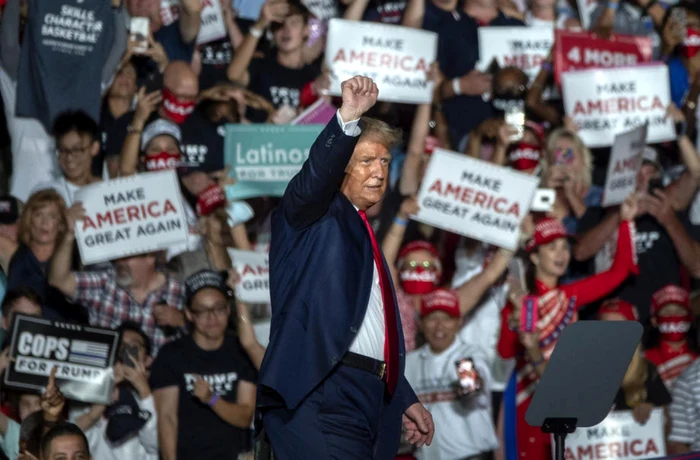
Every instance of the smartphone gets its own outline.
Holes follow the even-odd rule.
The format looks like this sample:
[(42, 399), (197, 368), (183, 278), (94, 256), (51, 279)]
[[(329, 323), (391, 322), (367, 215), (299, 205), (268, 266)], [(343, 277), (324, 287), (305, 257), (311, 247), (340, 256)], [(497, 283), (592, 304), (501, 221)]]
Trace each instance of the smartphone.
[(527, 296), (523, 299), (523, 303), (521, 311), (521, 331), (526, 332), (535, 332), (537, 328), (537, 324), (539, 319), (538, 312), (538, 299), (534, 296)]
[(522, 139), (524, 133), (525, 117), (524, 107), (520, 104), (510, 104), (505, 111), (504, 118), (505, 122), (513, 127), (517, 130), (517, 133), (510, 136), (510, 141), (518, 141)]
[(150, 72), (144, 80), (143, 85), (145, 86), (146, 94), (156, 91), (162, 91), (163, 85), (162, 74), (155, 72)]
[(479, 375), (476, 369), (472, 358), (464, 358), (455, 362), (458, 378), (457, 391), (460, 396), (464, 396), (469, 395), (480, 389)]
[(551, 212), (555, 201), (556, 194), (554, 189), (540, 188), (536, 190), (531, 206), (530, 211), (541, 212)]
[(143, 54), (149, 47), (148, 39), (150, 31), (150, 22), (148, 17), (132, 17), (130, 23), (130, 40), (137, 42), (134, 48), (134, 52), (137, 54)]
[(122, 345), (120, 352), (120, 361), (126, 366), (134, 368), (135, 367), (135, 361), (138, 357), (138, 348), (133, 345)]
[(654, 190), (663, 190), (663, 182), (661, 178), (654, 178), (649, 180), (648, 191), (649, 195), (654, 195)]

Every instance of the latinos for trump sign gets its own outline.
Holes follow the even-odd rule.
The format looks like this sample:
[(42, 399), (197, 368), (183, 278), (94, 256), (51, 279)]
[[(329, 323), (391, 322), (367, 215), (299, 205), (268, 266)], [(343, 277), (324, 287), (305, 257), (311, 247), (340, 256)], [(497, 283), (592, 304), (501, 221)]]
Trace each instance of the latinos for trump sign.
[(517, 248), (521, 221), (527, 214), (540, 180), (533, 176), (516, 172), (512, 169), (498, 166), (460, 154), (440, 149), (434, 149), (418, 195), (420, 210), (412, 219), (459, 234), (512, 250)]
[(546, 59), (553, 45), (553, 29), (548, 27), (482, 27), (478, 27), (480, 61), (479, 65), (484, 71), (495, 57), (500, 67), (514, 66), (519, 68), (529, 75), (531, 80), (536, 77), (542, 64)]
[(276, 125), (268, 124), (246, 125), (232, 125), (226, 125), (225, 150), (225, 163), (232, 166), (230, 173), (236, 181), (235, 185), (226, 187), (227, 199), (237, 200), (261, 196), (282, 196), (290, 180), (298, 173), (309, 154), (311, 146), (323, 129), (325, 125)]
[(598, 425), (588, 428), (580, 428), (566, 437), (566, 447), (565, 458), (571, 460), (634, 459), (649, 459), (665, 457), (664, 424), (663, 409), (652, 409), (649, 420), (643, 426), (633, 420), (632, 411), (624, 411), (612, 412)]
[(561, 85), (561, 75), (566, 71), (596, 68), (630, 67), (643, 63), (649, 63), (652, 58), (652, 44), (650, 38), (624, 35), (615, 35), (609, 39), (600, 38), (589, 32), (578, 32), (563, 30), (556, 30), (556, 36), (554, 57), (555, 67), (555, 81)]
[(82, 261), (85, 265), (122, 257), (166, 249), (173, 245), (187, 242), (188, 230), (178, 182), (174, 171), (165, 171), (139, 174), (83, 187), (76, 193), (75, 201), (81, 201), (86, 211), (84, 219), (76, 223), (76, 233)]
[(645, 140), (647, 136), (647, 126), (643, 125), (631, 131), (616, 136), (611, 151), (602, 203), (606, 207), (620, 204), (631, 194), (636, 191), (637, 176), (642, 164), (642, 153), (646, 144)]
[(270, 303), (269, 282), (269, 257), (267, 253), (252, 251), (229, 249), (228, 251), (234, 266), (240, 277), (240, 281), (236, 288), (236, 296), (240, 301), (248, 303)]
[(15, 315), (13, 324), (10, 351), (11, 363), (5, 373), (4, 381), (7, 386), (41, 391), (47, 384), (49, 375), (53, 367), (57, 367), (56, 384), (67, 398), (87, 402), (102, 404), (110, 404), (113, 384), (113, 374), (112, 370), (119, 340), (118, 332), (110, 330), (74, 324), (62, 323), (21, 315)]
[(412, 28), (374, 23), (335, 19), (331, 19), (329, 27), (325, 57), (326, 66), (331, 70), (331, 94), (340, 95), (342, 82), (358, 74), (372, 78), (379, 88), (379, 100), (417, 104), (430, 103), (432, 99), (433, 83), (427, 81), (427, 73), (432, 62), (436, 60), (437, 46), (437, 34)]
[(564, 73), (562, 86), (565, 111), (579, 127), (579, 135), (588, 147), (603, 147), (612, 145), (615, 135), (648, 123), (647, 144), (672, 140), (676, 137), (675, 128), (671, 119), (666, 117), (667, 108), (671, 102), (667, 67), (663, 64), (652, 64), (643, 66), (601, 70), (587, 70)]

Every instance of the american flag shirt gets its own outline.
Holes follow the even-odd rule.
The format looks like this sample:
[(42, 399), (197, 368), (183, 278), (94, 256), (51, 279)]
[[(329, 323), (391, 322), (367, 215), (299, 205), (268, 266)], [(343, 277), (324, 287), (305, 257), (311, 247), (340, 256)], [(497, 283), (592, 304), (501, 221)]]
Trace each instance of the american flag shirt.
[(151, 354), (155, 357), (160, 348), (166, 343), (181, 336), (182, 330), (167, 331), (156, 325), (153, 309), (155, 305), (164, 303), (182, 311), (184, 304), (184, 290), (180, 283), (166, 274), (166, 280), (160, 288), (150, 292), (142, 304), (138, 303), (127, 290), (117, 284), (114, 270), (94, 272), (76, 272), (76, 289), (73, 301), (78, 303), (88, 310), (89, 323), (94, 326), (115, 329), (119, 327), (123, 322), (130, 321), (140, 324), (142, 329), (152, 342)]

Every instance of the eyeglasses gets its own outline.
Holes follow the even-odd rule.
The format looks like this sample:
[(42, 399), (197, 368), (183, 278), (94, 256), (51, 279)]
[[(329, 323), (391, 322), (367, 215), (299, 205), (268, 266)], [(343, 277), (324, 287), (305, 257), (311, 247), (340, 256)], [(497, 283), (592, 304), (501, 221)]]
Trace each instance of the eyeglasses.
[(92, 144), (88, 144), (81, 147), (75, 147), (67, 149), (61, 148), (59, 147), (57, 150), (57, 154), (60, 156), (70, 157), (71, 156), (77, 157), (81, 157), (85, 155), (88, 151)]
[(428, 269), (435, 269), (437, 268), (436, 264), (430, 261), (424, 261), (420, 262), (416, 261), (408, 261), (403, 264), (410, 268), (414, 268), (421, 267)]
[(208, 309), (196, 310), (191, 310), (191, 314), (198, 319), (212, 317), (220, 317), (226, 315), (229, 306), (221, 306), (217, 307)]

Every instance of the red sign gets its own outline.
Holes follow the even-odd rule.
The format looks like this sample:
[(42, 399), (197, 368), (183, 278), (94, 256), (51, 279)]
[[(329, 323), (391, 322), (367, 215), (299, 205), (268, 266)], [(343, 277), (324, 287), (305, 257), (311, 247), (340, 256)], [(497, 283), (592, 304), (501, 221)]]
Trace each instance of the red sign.
[(582, 69), (597, 68), (627, 67), (650, 62), (652, 58), (652, 46), (650, 38), (625, 35), (614, 35), (609, 39), (603, 39), (590, 32), (575, 32), (564, 30), (556, 30), (554, 59), (555, 69), (555, 80), (557, 84), (561, 84), (560, 76), (563, 72)]

